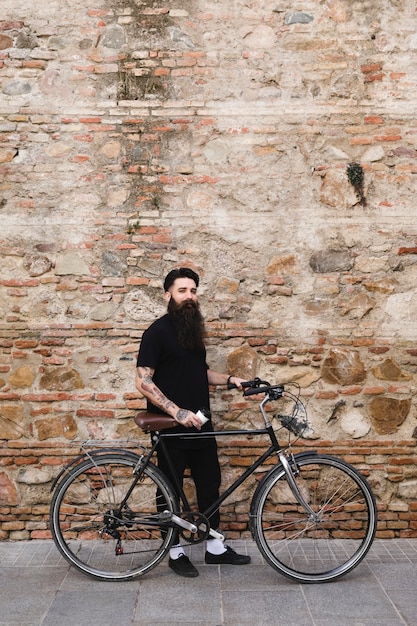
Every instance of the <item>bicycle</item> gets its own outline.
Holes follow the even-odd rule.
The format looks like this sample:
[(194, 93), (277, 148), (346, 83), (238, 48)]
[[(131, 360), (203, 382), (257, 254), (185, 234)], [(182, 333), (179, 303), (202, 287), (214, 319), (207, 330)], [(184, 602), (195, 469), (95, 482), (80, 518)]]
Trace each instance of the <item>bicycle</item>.
[[(375, 499), (368, 483), (359, 471), (342, 459), (312, 450), (293, 453), (293, 438), (299, 439), (309, 426), (305, 407), (300, 398), (300, 389), (297, 395), (282, 385), (272, 385), (257, 378), (244, 384), (243, 396), (264, 395), (259, 407), (264, 423), (263, 428), (178, 434), (164, 433), (164, 429), (177, 423), (171, 417), (141, 412), (133, 419), (146, 432), (152, 432), (152, 449), (132, 450), (133, 442), (126, 442), (122, 450), (105, 442), (85, 442), (81, 444), (82, 454), (63, 468), (52, 485), (53, 496), (50, 513), (50, 527), (56, 546), (65, 559), (82, 572), (102, 580), (128, 580), (145, 574), (159, 564), (168, 553), (177, 531), (188, 544), (201, 543), (210, 536), (223, 539), (223, 535), (210, 528), (210, 517), (230, 494), (269, 459), (276, 455), (277, 462), (262, 478), (254, 492), (250, 506), (249, 523), (252, 535), (266, 562), (283, 575), (298, 582), (315, 583), (332, 581), (348, 573), (362, 561), (372, 544), (376, 532), (377, 514)], [(165, 439), (175, 437), (234, 437), (242, 435), (256, 437), (269, 436), (269, 446), (220, 496), (210, 509), (202, 513), (191, 510), (183, 490), (178, 484), (175, 489), (152, 460), (158, 446), (164, 446)], [(293, 404), (288, 415), (275, 414), (270, 418), (265, 405), (280, 399)], [(284, 447), (280, 446), (274, 427), (287, 430), (288, 441)]]

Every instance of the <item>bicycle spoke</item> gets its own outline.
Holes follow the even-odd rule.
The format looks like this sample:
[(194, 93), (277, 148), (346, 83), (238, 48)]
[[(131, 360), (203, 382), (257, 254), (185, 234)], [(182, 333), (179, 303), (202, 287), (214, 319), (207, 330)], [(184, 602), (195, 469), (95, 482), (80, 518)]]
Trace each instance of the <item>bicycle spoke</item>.
[(303, 457), (299, 462), (295, 479), (300, 492), (310, 508), (309, 513), (298, 503), (288, 487), (284, 468), (277, 468), (258, 489), (253, 506), (256, 512), (253, 516), (252, 529), (259, 548), (269, 563), (288, 577), (305, 582), (324, 582), (338, 577), (348, 572), (362, 560), (372, 543), (376, 526), (375, 502), (366, 481), (349, 465), (332, 457), (314, 455), (310, 458)]
[(83, 461), (65, 475), (55, 492), (51, 508), (51, 530), (60, 551), (74, 566), (86, 573), (102, 579), (126, 579), (143, 574), (157, 565), (167, 552), (173, 536), (173, 529), (161, 520), (159, 510), (173, 511), (177, 508), (176, 499), (170, 487), (165, 484), (165, 478), (154, 466), (149, 466), (132, 491), (126, 509), (120, 510), (120, 504), (134, 479), (133, 470), (137, 463), (137, 456), (114, 453)]

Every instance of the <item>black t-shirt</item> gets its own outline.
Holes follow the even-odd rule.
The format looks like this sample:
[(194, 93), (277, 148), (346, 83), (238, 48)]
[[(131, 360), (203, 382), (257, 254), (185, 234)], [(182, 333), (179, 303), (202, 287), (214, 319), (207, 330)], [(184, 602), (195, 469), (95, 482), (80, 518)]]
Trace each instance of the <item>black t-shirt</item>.
[[(144, 332), (137, 359), (137, 366), (154, 368), (153, 381), (166, 397), (180, 407), (195, 412), (201, 408), (209, 408), (209, 390), (207, 372), (206, 353), (205, 349), (197, 351), (187, 350), (179, 345), (170, 315), (166, 314), (155, 322)], [(180, 425), (163, 432), (192, 432), (198, 430), (193, 427), (189, 428)], [(164, 412), (148, 400), (147, 405), (148, 411), (159, 413)], [(212, 431), (211, 419), (202, 427), (203, 431)]]

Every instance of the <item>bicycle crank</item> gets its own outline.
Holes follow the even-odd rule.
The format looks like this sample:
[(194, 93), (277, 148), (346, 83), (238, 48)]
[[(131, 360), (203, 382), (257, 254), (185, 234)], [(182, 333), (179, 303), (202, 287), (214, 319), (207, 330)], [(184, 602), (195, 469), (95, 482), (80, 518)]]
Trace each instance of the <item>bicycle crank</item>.
[(190, 528), (183, 528), (180, 534), (188, 544), (200, 543), (209, 537), (210, 525), (206, 517), (200, 513), (188, 511), (183, 513), (183, 519), (189, 520)]
[[(206, 539), (210, 533), (210, 525), (207, 519), (201, 513), (188, 511), (183, 513), (183, 517), (179, 517), (173, 513), (169, 514), (172, 521), (182, 529), (180, 532), (181, 536), (189, 543), (198, 543)], [(168, 511), (163, 513), (169, 513)]]

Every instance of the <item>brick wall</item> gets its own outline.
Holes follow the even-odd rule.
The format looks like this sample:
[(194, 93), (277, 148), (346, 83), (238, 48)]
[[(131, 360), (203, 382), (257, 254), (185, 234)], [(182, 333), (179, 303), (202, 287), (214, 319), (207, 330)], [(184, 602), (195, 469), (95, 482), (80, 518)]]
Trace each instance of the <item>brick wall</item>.
[[(202, 275), (201, 300), (209, 331), (208, 348), (210, 366), (300, 384), (318, 438), (305, 444), (330, 449), (355, 462), (369, 477), (380, 501), (380, 536), (416, 535), (417, 472), (415, 468), (416, 294), (417, 233), (414, 208), (417, 147), (415, 109), (416, 5), (410, 0), (383, 5), (343, 0), (292, 2), (198, 1), (37, 2), (3, 0), (0, 21), (0, 312), (0, 539), (48, 536), (46, 519), (50, 483), (64, 460), (75, 452), (69, 443), (76, 438), (110, 438), (136, 435), (131, 418), (143, 402), (134, 389), (135, 357), (143, 330), (164, 310), (160, 280), (169, 269), (182, 262), (196, 267)], [(254, 420), (252, 411), (236, 395), (213, 389), (214, 417), (236, 426)], [(225, 476), (230, 476), (252, 453), (250, 445), (238, 441), (233, 451), (220, 451)], [(237, 514), (229, 532), (246, 532), (243, 516), (250, 490), (224, 510), (225, 521)]]

